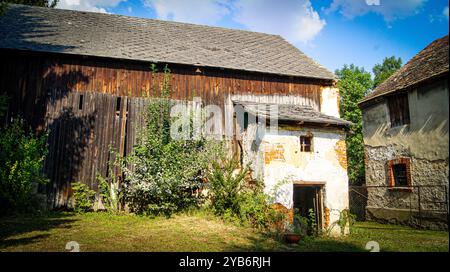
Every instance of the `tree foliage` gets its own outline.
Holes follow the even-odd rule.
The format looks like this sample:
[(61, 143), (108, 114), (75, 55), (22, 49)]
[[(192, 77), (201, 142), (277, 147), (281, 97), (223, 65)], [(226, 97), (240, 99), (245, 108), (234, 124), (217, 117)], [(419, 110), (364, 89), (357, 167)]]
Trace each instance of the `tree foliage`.
[(374, 74), (375, 75), (373, 84), (373, 88), (375, 88), (383, 82), (402, 66), (402, 60), (401, 58), (397, 58), (394, 56), (390, 56), (392, 57), (387, 57), (383, 60), (382, 64), (376, 64), (373, 68), (372, 70)]
[(44, 160), (47, 153), (46, 142), (46, 136), (37, 137), (31, 133), (27, 133), (21, 120), (18, 119), (0, 130), (0, 213), (5, 213), (13, 211), (22, 211), (29, 208), (29, 205), (32, 199), (33, 186), (46, 183), (47, 179), (44, 175), (43, 170)]
[(59, 1), (60, 0), (0, 0), (0, 15), (5, 11), (7, 4), (18, 4), (34, 6), (46, 7), (50, 7), (52, 8), (56, 7), (56, 6)]
[(342, 69), (335, 71), (339, 78), (338, 85), (341, 97), (340, 109), (341, 117), (353, 123), (350, 129), (351, 129), (346, 139), (348, 162), (348, 171), (350, 183), (354, 184), (358, 184), (363, 181), (365, 176), (364, 165), (364, 147), (362, 131), (362, 113), (358, 106), (358, 102), (366, 95), (373, 85), (370, 73), (359, 67), (352, 65), (345, 65)]

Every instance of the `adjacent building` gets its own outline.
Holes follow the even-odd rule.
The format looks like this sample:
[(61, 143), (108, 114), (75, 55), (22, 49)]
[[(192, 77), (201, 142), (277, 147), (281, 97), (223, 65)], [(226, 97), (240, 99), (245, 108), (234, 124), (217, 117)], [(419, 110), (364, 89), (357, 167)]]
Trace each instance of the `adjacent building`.
[(400, 69), (363, 99), (359, 104), (363, 114), (363, 128), (365, 151), (366, 182), (368, 195), (366, 214), (367, 218), (389, 222), (440, 228), (448, 228), (448, 194), (449, 172), (449, 136), (448, 132), (449, 104), (448, 82), (449, 64), (449, 38), (446, 36), (433, 42), (415, 56)]

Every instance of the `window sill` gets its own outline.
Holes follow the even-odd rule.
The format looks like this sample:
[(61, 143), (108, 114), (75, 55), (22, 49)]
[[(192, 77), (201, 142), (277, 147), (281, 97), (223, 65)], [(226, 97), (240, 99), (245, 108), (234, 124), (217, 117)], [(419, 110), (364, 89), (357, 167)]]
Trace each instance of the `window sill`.
[(392, 187), (387, 188), (392, 191), (405, 191), (412, 192), (413, 190), (413, 188), (411, 187), (396, 187), (392, 186)]
[(405, 124), (398, 126), (393, 126), (395, 127), (389, 126), (389, 128), (385, 131), (386, 136), (392, 136), (396, 135), (401, 132), (408, 132), (410, 128), (410, 124)]

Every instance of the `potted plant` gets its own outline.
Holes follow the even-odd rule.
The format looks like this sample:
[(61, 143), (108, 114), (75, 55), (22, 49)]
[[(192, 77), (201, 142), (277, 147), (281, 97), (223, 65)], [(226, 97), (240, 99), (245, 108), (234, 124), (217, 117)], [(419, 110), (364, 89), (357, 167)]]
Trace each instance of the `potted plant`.
[(286, 242), (291, 243), (298, 243), (302, 237), (307, 235), (308, 224), (307, 219), (297, 215), (294, 218), (292, 223), (290, 222), (286, 223), (285, 227), (285, 231), (284, 235)]

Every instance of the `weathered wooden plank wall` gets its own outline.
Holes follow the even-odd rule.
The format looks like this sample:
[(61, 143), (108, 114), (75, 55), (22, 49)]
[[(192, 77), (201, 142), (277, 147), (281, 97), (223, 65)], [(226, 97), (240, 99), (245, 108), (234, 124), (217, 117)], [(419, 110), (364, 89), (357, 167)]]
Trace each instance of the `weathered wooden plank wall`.
[[(45, 172), (52, 181), (46, 192), (51, 196), (50, 205), (56, 207), (67, 206), (70, 199), (71, 191), (70, 183), (80, 181), (97, 190), (98, 186), (96, 177), (98, 173), (107, 178), (112, 173), (117, 176), (115, 169), (110, 169), (110, 164), (114, 159), (111, 149), (123, 155), (129, 153), (136, 141), (136, 131), (144, 125), (144, 113), (148, 103), (142, 98), (131, 98), (93, 92), (89, 93), (70, 92), (61, 99), (57, 99), (47, 105), (45, 121), (45, 127), (49, 132), (49, 152), (45, 166)], [(52, 98), (58, 97), (60, 91), (55, 90), (50, 93)]]
[[(163, 73), (152, 73), (149, 63), (76, 56), (0, 50), (0, 93), (7, 93), (11, 98), (9, 113), (11, 116), (22, 115), (38, 133), (49, 130), (49, 153), (46, 163), (46, 171), (52, 183), (47, 188), (52, 207), (67, 206), (71, 193), (71, 182), (81, 181), (96, 189), (97, 185), (95, 177), (97, 173), (105, 176), (109, 175), (108, 164), (111, 160), (109, 146), (113, 147), (122, 154), (129, 154), (136, 139), (136, 128), (143, 125), (143, 112), (146, 108), (146, 101), (141, 97), (159, 93), (163, 80)], [(224, 101), (232, 96), (237, 97), (263, 100), (290, 101), (320, 109), (320, 89), (333, 83), (328, 81), (200, 67), (169, 65), (170, 71), (171, 98), (179, 100), (190, 100), (196, 96), (201, 96), (203, 105), (214, 104), (224, 107)]]
[[(41, 105), (45, 103), (48, 91), (54, 89), (63, 90), (62, 95), (69, 91), (107, 93), (120, 96), (139, 97), (148, 94), (152, 94), (154, 86), (161, 86), (163, 78), (162, 73), (152, 73), (149, 63), (137, 62), (55, 54), (34, 53), (0, 50), (0, 75), (0, 92), (6, 92), (16, 95), (20, 98), (14, 105), (14, 110), (23, 115), (28, 119), (33, 119), (35, 125), (39, 125), (39, 116), (43, 116), (43, 109)], [(320, 109), (320, 91), (323, 86), (332, 85), (330, 81), (318, 80), (284, 76), (209, 68), (169, 65), (171, 70), (170, 81), (173, 99), (191, 99), (195, 96), (200, 96), (205, 104), (214, 104), (222, 106), (226, 97), (234, 94), (298, 96), (306, 99), (298, 99), (299, 102)], [(160, 65), (160, 72), (164, 66)], [(198, 68), (202, 73), (197, 73)]]

